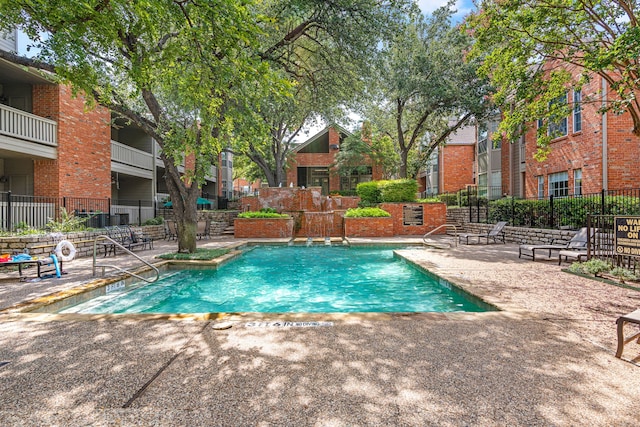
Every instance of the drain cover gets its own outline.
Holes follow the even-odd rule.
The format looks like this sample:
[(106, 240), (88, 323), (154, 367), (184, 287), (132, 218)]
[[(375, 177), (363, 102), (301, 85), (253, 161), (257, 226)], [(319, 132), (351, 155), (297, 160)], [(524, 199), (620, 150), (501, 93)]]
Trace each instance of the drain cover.
[(219, 322), (212, 324), (212, 329), (217, 330), (222, 330), (231, 328), (233, 326), (232, 322)]

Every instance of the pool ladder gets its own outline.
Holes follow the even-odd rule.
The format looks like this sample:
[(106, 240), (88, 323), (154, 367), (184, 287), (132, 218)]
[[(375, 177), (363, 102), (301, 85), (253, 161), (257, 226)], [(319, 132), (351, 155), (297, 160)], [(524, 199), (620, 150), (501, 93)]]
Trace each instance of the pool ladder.
[[(152, 283), (158, 280), (160, 274), (158, 268), (143, 259), (125, 247), (108, 236), (104, 235), (99, 235), (94, 239), (93, 246), (93, 276), (96, 276), (96, 268), (102, 268), (102, 275), (104, 278), (105, 272), (105, 268), (112, 268), (126, 274), (148, 283)], [(105, 240), (116, 247), (121, 249), (134, 257), (150, 268), (155, 272), (155, 277), (147, 278), (141, 276), (133, 272), (115, 265), (109, 264), (97, 264), (97, 243), (101, 240)]]
[(457, 248), (458, 241), (457, 234), (458, 236), (457, 230), (457, 226), (454, 224), (443, 224), (430, 231), (423, 236), (423, 244), (425, 245), (434, 247), (442, 249), (451, 247), (450, 243), (443, 243), (431, 241), (427, 239), (427, 237), (442, 228), (451, 227), (454, 229), (454, 237), (455, 245)]

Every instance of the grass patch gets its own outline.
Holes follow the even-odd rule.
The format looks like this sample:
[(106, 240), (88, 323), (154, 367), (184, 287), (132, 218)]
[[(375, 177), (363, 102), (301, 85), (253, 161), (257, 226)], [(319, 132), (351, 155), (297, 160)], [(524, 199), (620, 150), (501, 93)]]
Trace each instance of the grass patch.
[(197, 248), (195, 253), (170, 253), (159, 255), (158, 258), (166, 260), (212, 260), (219, 257), (229, 253), (229, 249), (215, 249)]

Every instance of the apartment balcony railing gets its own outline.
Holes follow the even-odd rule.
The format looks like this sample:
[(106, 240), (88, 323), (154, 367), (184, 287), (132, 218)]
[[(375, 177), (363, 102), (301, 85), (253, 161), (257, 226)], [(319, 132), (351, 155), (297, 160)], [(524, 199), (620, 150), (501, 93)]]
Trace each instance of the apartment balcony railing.
[(57, 146), (57, 122), (49, 119), (38, 116), (4, 105), (0, 105), (0, 134), (24, 140), (52, 146)]
[(154, 163), (152, 154), (133, 148), (121, 143), (111, 140), (111, 159), (116, 162), (136, 167), (147, 170), (153, 170), (153, 165)]

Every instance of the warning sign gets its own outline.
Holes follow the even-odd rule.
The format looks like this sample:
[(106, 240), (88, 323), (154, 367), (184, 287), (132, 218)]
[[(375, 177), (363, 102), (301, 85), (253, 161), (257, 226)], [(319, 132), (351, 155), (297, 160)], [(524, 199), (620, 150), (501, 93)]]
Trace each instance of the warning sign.
[(640, 257), (640, 216), (617, 216), (615, 219), (615, 250), (618, 255), (622, 255)]

